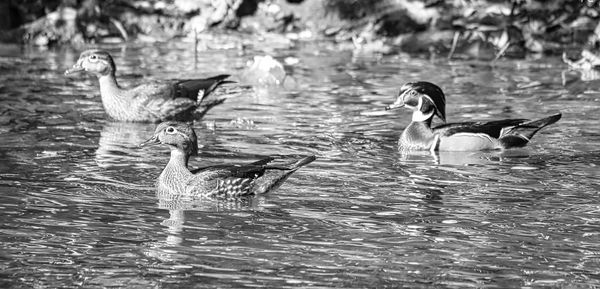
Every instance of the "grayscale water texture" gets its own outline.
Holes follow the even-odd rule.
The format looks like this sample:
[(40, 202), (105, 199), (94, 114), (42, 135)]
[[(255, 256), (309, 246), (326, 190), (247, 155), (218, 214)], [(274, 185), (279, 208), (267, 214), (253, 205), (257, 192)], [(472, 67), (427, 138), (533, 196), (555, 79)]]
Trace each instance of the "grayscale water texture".
[[(167, 147), (140, 148), (136, 145), (151, 136), (155, 125), (107, 122), (101, 105), (97, 81), (89, 76), (63, 77), (63, 71), (75, 62), (80, 51), (0, 48), (0, 288), (333, 288), (597, 288), (600, 284), (600, 101), (599, 81), (581, 81), (577, 72), (567, 72), (558, 56), (491, 62), (459, 60), (413, 55), (363, 55), (339, 50), (335, 43), (300, 43), (292, 49), (252, 45), (243, 50), (223, 48), (201, 51), (194, 60), (193, 44), (105, 47), (116, 58), (118, 79), (125, 86), (152, 79), (204, 77), (228, 72), (238, 79), (254, 55), (270, 55), (283, 62), (287, 59), (285, 87), (273, 87), (228, 101), (194, 124), (200, 140), (199, 156), (192, 161), (191, 166), (250, 162), (269, 154), (317, 154), (317, 161), (297, 171), (279, 190), (264, 196), (238, 202), (182, 201), (156, 197), (153, 184), (168, 160)], [(410, 111), (384, 111), (405, 81), (427, 80), (438, 84), (446, 91), (449, 122), (509, 118), (537, 118), (561, 111), (564, 118), (540, 132), (526, 149), (504, 152), (420, 154), (403, 155), (397, 151), (396, 140), (411, 118)]]

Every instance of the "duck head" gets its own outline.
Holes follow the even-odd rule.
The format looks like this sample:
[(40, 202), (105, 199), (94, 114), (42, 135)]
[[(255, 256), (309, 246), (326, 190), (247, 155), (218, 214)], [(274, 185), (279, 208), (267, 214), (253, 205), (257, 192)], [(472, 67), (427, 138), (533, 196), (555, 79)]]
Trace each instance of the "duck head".
[(197, 137), (192, 127), (186, 123), (172, 121), (168, 121), (159, 124), (156, 128), (153, 137), (140, 144), (140, 146), (159, 144), (164, 144), (169, 146), (173, 152), (173, 150), (180, 150), (184, 152), (186, 156), (197, 155), (198, 150)]
[(108, 52), (101, 50), (97, 50), (87, 50), (81, 53), (79, 59), (73, 67), (65, 71), (65, 75), (73, 74), (84, 71), (95, 75), (98, 77), (109, 75), (114, 75), (116, 68), (115, 64), (112, 58)]
[(414, 111), (413, 116), (413, 121), (421, 121), (430, 120), (435, 114), (444, 122), (446, 122), (445, 115), (445, 96), (440, 87), (432, 83), (423, 81), (421, 82), (410, 82), (403, 85), (395, 102), (387, 107), (386, 110), (396, 109), (397, 108), (406, 107)]

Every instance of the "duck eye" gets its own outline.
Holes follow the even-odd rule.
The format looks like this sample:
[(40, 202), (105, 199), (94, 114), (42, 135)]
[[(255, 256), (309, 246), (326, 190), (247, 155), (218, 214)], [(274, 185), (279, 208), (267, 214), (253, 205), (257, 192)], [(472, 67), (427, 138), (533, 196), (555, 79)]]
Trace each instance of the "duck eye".
[(90, 61), (95, 61), (93, 62), (97, 61), (98, 57), (97, 59), (97, 55), (90, 55), (89, 58)]
[(166, 132), (170, 134), (174, 133), (175, 131), (175, 129), (173, 127), (169, 127), (165, 129)]

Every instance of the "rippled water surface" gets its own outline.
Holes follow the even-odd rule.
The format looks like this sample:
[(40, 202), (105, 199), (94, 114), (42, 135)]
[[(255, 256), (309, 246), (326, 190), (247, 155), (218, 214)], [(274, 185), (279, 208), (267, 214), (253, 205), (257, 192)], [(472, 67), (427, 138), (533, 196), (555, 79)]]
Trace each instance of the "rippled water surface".
[[(120, 82), (126, 86), (150, 79), (201, 77), (230, 72), (238, 81), (252, 56), (269, 54), (282, 61), (288, 58), (286, 87), (265, 89), (227, 101), (194, 125), (200, 139), (200, 155), (191, 164), (195, 166), (253, 161), (268, 154), (317, 154), (318, 160), (295, 173), (280, 189), (265, 196), (245, 201), (225, 203), (205, 200), (185, 202), (157, 198), (153, 183), (168, 160), (168, 148), (137, 148), (137, 144), (151, 136), (155, 125), (116, 123), (105, 120), (96, 79), (86, 76), (64, 77), (62, 72), (76, 61), (79, 50), (46, 51), (11, 47), (0, 49), (0, 241), (0, 287), (46, 288), (99, 287), (146, 288), (340, 287), (355, 288), (421, 288), (596, 287), (600, 285), (600, 132), (599, 81), (582, 81), (576, 72), (567, 72), (558, 58), (501, 60), (496, 63), (405, 55), (362, 55), (342, 50), (330, 43), (300, 43), (291, 48), (265, 48), (261, 45), (244, 45), (244, 50), (218, 46), (200, 53), (195, 61), (190, 44), (117, 47), (104, 47), (115, 56)], [(428, 79), (446, 90), (448, 121), (488, 120), (503, 118), (534, 118), (561, 111), (564, 118), (537, 134), (528, 148), (509, 152), (420, 154), (402, 155), (396, 150), (396, 138), (411, 119), (408, 111), (384, 112), (403, 82)]]

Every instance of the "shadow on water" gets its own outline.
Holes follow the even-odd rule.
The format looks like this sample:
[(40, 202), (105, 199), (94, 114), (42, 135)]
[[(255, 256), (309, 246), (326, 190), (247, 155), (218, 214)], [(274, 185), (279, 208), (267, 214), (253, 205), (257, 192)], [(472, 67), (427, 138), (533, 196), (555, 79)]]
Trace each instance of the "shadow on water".
[[(317, 155), (319, 159), (296, 172), (280, 189), (265, 196), (232, 202), (181, 199), (155, 194), (154, 182), (169, 159), (167, 147), (138, 148), (138, 144), (152, 135), (155, 125), (106, 122), (95, 79), (86, 77), (64, 79), (61, 72), (75, 62), (77, 51), (20, 51), (0, 57), (0, 209), (3, 218), (0, 241), (3, 250), (0, 280), (3, 287), (101, 288), (113, 286), (130, 288), (203, 286), (209, 288), (269, 287), (273, 288), (390, 287), (432, 288), (584, 287), (597, 277), (598, 228), (600, 137), (594, 124), (600, 122), (597, 88), (573, 79), (566, 87), (561, 83), (562, 62), (557, 58), (496, 61), (495, 65), (476, 61), (450, 61), (440, 58), (425, 59), (406, 54), (373, 56), (339, 52), (335, 43), (305, 43), (291, 49), (271, 50), (276, 59), (295, 58), (299, 63), (284, 65), (293, 82), (290, 87), (263, 89), (256, 94), (232, 99), (210, 111), (204, 119), (194, 124), (200, 140), (199, 156), (191, 161), (192, 167), (253, 161), (267, 154)], [(396, 148), (397, 137), (410, 120), (410, 112), (386, 112), (382, 109), (392, 101), (403, 83), (420, 79), (436, 82), (446, 91), (449, 121), (486, 120), (517, 117), (534, 118), (560, 109), (564, 119), (540, 132), (526, 149), (502, 152), (401, 154)], [(123, 86), (147, 79), (202, 77), (222, 73), (242, 74), (246, 62), (264, 50), (214, 50), (198, 53), (196, 69), (184, 60), (194, 58), (187, 46), (170, 44), (141, 47), (109, 48), (114, 54)]]

